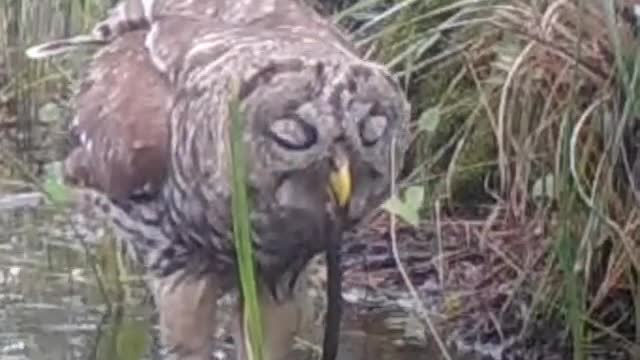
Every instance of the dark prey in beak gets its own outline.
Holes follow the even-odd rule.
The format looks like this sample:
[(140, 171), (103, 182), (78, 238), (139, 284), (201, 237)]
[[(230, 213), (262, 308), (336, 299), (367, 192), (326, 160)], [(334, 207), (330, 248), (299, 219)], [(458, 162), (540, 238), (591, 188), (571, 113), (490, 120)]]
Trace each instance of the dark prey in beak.
[[(279, 206), (279, 211), (263, 212), (270, 214), (269, 226), (261, 227), (262, 248), (265, 252), (277, 254), (273, 262), (263, 269), (263, 275), (272, 286), (274, 297), (278, 298), (277, 289), (278, 279), (286, 269), (294, 269), (294, 275), (289, 284), (289, 289), (293, 288), (296, 277), (312, 256), (320, 252), (325, 252), (327, 271), (327, 307), (323, 345), (323, 360), (333, 360), (337, 357), (342, 311), (342, 275), (340, 263), (340, 249), (352, 192), (352, 179), (348, 157), (342, 153), (337, 153), (331, 162), (322, 163), (304, 172), (293, 174), (281, 184), (276, 192), (276, 202)], [(276, 234), (269, 234), (277, 228)]]
[(333, 216), (332, 227), (327, 240), (326, 254), (327, 272), (327, 295), (328, 303), (325, 322), (325, 330), (323, 342), (323, 360), (333, 360), (337, 357), (340, 334), (340, 328), (342, 313), (342, 274), (340, 254), (340, 248), (342, 243), (344, 228), (344, 219), (346, 219), (346, 208), (337, 206), (334, 210), (337, 212)]

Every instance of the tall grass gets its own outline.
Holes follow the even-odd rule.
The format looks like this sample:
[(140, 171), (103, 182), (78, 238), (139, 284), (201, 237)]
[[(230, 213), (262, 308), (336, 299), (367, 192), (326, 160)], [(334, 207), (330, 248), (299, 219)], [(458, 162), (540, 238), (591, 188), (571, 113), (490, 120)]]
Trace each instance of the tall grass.
[[(5, 172), (10, 171), (12, 176), (26, 178), (25, 170), (40, 175), (44, 172), (43, 165), (63, 156), (65, 149), (65, 117), (71, 109), (67, 105), (81, 62), (87, 57), (71, 57), (54, 59), (47, 61), (33, 61), (26, 58), (24, 52), (27, 47), (39, 42), (87, 31), (93, 24), (96, 18), (104, 13), (108, 4), (94, 0), (9, 0), (0, 2), (0, 74), (7, 73), (7, 78), (0, 77), (0, 150), (4, 154), (0, 159), (0, 168)], [(17, 170), (5, 160), (10, 156), (24, 160), (24, 166)]]
[(244, 341), (252, 360), (263, 360), (263, 347), (262, 320), (258, 301), (259, 297), (256, 279), (251, 238), (251, 230), (249, 220), (250, 205), (246, 185), (246, 166), (244, 134), (245, 120), (237, 96), (238, 86), (234, 90), (234, 94), (229, 107), (230, 121), (230, 136), (232, 179), (232, 199), (233, 233), (237, 257), (243, 308), (243, 326), (246, 332)]
[[(531, 244), (532, 248), (548, 247), (546, 262), (552, 269), (539, 277), (541, 306), (537, 310), (550, 309), (565, 321), (573, 339), (574, 359), (583, 359), (594, 346), (592, 339), (609, 339), (629, 349), (636, 334), (628, 332), (629, 325), (639, 327), (638, 308), (612, 321), (607, 301), (627, 297), (640, 304), (636, 279), (640, 263), (637, 246), (640, 217), (637, 187), (640, 182), (639, 142), (637, 134), (639, 109), (636, 99), (639, 42), (633, 1), (588, 0), (548, 1), (490, 0), (376, 1), (361, 1), (340, 15), (338, 21), (351, 24), (357, 19), (356, 34), (362, 48), (375, 49), (374, 54), (391, 66), (405, 84), (416, 113), (414, 153), (404, 185), (423, 185), (432, 202), (444, 199), (451, 209), (488, 204), (507, 208), (501, 222), (526, 224), (540, 220), (548, 242)], [(425, 128), (424, 120), (432, 132), (419, 131)]]

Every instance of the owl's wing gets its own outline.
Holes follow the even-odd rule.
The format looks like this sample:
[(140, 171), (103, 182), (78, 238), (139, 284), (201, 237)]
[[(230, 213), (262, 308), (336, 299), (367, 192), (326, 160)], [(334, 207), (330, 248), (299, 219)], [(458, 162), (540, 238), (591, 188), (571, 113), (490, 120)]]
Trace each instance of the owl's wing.
[(78, 143), (65, 161), (65, 177), (70, 183), (93, 188), (105, 193), (112, 198), (126, 198), (141, 192), (148, 193), (157, 190), (164, 179), (167, 164), (168, 142), (168, 119), (171, 94), (168, 86), (164, 79), (151, 63), (143, 44), (146, 32), (134, 31), (122, 35), (96, 53), (76, 95), (77, 114), (71, 130)]

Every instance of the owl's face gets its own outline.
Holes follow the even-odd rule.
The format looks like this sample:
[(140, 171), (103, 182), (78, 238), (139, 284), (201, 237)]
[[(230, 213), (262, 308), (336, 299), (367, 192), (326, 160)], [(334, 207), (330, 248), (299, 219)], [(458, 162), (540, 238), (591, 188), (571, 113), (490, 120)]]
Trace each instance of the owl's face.
[(259, 197), (283, 206), (321, 212), (328, 202), (346, 207), (350, 223), (355, 223), (379, 204), (388, 194), (391, 177), (396, 175), (391, 168), (392, 137), (396, 139), (395, 148), (396, 164), (400, 162), (407, 145), (408, 103), (396, 82), (383, 68), (366, 62), (325, 59), (305, 62), (299, 58), (272, 63), (248, 79), (240, 89), (240, 96), (248, 123), (246, 134), (250, 148), (250, 183), (259, 184)]

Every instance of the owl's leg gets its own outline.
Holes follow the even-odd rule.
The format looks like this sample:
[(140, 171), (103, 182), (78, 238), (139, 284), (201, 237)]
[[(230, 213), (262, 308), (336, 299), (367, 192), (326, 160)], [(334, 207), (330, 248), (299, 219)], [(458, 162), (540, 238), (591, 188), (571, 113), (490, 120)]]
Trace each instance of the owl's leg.
[[(295, 335), (306, 325), (310, 318), (309, 309), (310, 304), (305, 282), (300, 279), (292, 296), (282, 300), (275, 300), (269, 290), (261, 288), (259, 303), (262, 317), (264, 348), (264, 360), (284, 360), (291, 353)], [(251, 360), (247, 344), (248, 338), (242, 308), (236, 316), (233, 335), (237, 350), (237, 360)]]
[(209, 360), (211, 355), (216, 322), (216, 303), (222, 292), (217, 279), (212, 276), (205, 276), (197, 278), (190, 276), (181, 277), (179, 273), (160, 279), (156, 279), (152, 281), (154, 298), (159, 314), (159, 322), (161, 339), (167, 359), (192, 360)]

